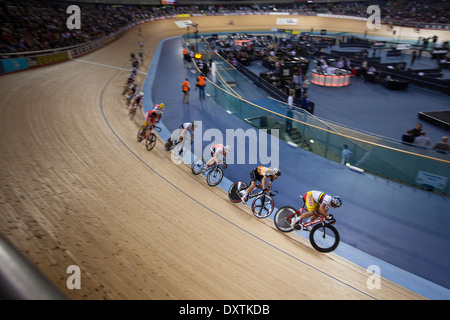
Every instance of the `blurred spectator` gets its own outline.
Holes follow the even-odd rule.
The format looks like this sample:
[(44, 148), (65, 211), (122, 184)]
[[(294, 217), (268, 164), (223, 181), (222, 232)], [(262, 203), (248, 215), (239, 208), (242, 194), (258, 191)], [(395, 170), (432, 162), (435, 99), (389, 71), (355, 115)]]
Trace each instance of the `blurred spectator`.
[(450, 150), (450, 146), (448, 143), (448, 138), (447, 136), (443, 136), (441, 139), (441, 141), (437, 143), (433, 146), (433, 150), (434, 149), (438, 151), (449, 152)]
[(430, 138), (426, 136), (426, 132), (423, 130), (420, 131), (420, 136), (416, 137), (414, 140), (414, 144), (418, 146), (427, 148), (431, 146), (431, 142)]
[(407, 133), (402, 135), (402, 141), (406, 143), (413, 143), (415, 138), (415, 136), (413, 134), (413, 130), (408, 130)]

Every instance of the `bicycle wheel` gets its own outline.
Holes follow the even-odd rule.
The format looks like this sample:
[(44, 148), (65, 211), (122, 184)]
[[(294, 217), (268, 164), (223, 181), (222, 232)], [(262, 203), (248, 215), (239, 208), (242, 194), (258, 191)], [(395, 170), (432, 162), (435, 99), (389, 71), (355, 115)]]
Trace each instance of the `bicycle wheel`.
[(287, 219), (297, 211), (292, 207), (282, 207), (277, 211), (275, 215), (274, 220), (275, 225), (279, 231), (284, 232), (290, 232), (294, 230), (290, 225), (290, 224)]
[(178, 161), (182, 159), (186, 151), (186, 147), (184, 145), (180, 144), (181, 145), (178, 145), (174, 148), (172, 149), (173, 157), (174, 160)]
[(273, 211), (274, 207), (274, 202), (272, 197), (268, 195), (262, 194), (255, 198), (252, 204), (252, 211), (255, 217), (260, 218), (265, 218), (269, 216), (270, 216)]
[(203, 172), (203, 168), (205, 163), (203, 159), (203, 158), (200, 157), (195, 159), (191, 166), (191, 170), (194, 175), (197, 175)]
[(153, 149), (156, 144), (156, 135), (153, 133), (149, 135), (146, 140), (146, 147), (147, 151), (151, 151)]
[(136, 113), (136, 108), (134, 107), (133, 106), (131, 110), (130, 108), (129, 114), (130, 120), (134, 120), (133, 119)]
[(209, 186), (216, 186), (222, 181), (223, 177), (223, 170), (218, 166), (216, 166), (216, 167), (209, 171), (206, 178), (207, 182)]
[(168, 138), (167, 142), (166, 140), (165, 149), (166, 151), (170, 151), (173, 145), (173, 142), (171, 138)]
[(141, 129), (139, 129), (137, 135), (137, 141), (140, 142), (143, 140), (143, 134), (144, 133), (140, 134)]
[(248, 186), (245, 182), (241, 181), (237, 181), (231, 185), (228, 191), (229, 198), (232, 202), (237, 203), (241, 202), (241, 198), (239, 194), (239, 193), (241, 190), (245, 190)]
[(310, 240), (311, 244), (317, 251), (325, 253), (330, 252), (336, 249), (340, 241), (340, 236), (336, 228), (329, 224), (316, 224), (312, 229), (310, 233)]

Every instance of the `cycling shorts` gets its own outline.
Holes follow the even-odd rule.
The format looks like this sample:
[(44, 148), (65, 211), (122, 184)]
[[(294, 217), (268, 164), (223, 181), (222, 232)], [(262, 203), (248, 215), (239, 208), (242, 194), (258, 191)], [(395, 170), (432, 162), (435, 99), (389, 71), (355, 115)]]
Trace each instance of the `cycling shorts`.
[(251, 181), (261, 181), (263, 177), (264, 176), (259, 175), (258, 170), (256, 167), (255, 169), (250, 172)]
[(313, 198), (312, 191), (308, 191), (303, 197), (304, 202), (306, 207), (308, 211), (314, 211), (318, 210), (320, 206), (319, 203), (315, 202)]

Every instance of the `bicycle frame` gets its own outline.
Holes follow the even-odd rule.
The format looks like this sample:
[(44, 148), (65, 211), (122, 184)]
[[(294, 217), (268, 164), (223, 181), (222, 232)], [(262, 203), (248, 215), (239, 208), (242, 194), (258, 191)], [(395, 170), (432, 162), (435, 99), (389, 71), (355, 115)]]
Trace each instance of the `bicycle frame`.
[[(263, 185), (259, 184), (257, 186), (256, 184), (256, 189), (260, 189), (260, 191), (247, 196), (247, 200), (249, 200), (263, 194), (269, 190), (264, 191), (263, 189), (262, 191), (262, 186)], [(276, 193), (272, 195), (274, 196), (279, 192), (273, 191), (276, 192)], [(249, 188), (250, 185), (249, 184), (245, 190)]]
[[(310, 221), (305, 223), (301, 223), (301, 225), (304, 229), (305, 228), (321, 223), (326, 223), (324, 222), (328, 220), (323, 216), (319, 216), (318, 218), (313, 221)], [(306, 209), (302, 206), (301, 208), (294, 213), (287, 217), (286, 220), (291, 223), (291, 219), (297, 214), (300, 216), (303, 214)], [(331, 223), (331, 224), (335, 222), (335, 220), (332, 215), (329, 215), (333, 218), (327, 223)]]

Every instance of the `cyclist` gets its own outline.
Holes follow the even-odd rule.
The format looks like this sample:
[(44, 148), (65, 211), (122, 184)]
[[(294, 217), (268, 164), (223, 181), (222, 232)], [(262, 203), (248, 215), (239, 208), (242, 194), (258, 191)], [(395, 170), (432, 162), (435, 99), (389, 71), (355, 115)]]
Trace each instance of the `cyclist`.
[(141, 91), (140, 93), (136, 95), (134, 102), (129, 106), (129, 109), (132, 109), (135, 105), (136, 107), (137, 108), (142, 108), (142, 106), (144, 98), (144, 93)]
[(320, 216), (324, 216), (325, 218), (329, 219), (328, 212), (330, 208), (336, 208), (341, 207), (342, 203), (342, 199), (338, 196), (331, 196), (324, 193), (320, 191), (313, 190), (308, 192), (302, 197), (308, 211), (299, 216), (297, 214), (291, 222), (291, 227), (294, 227), (299, 221), (301, 225), (304, 219), (310, 218), (310, 223), (316, 219)]
[(158, 123), (163, 114), (165, 105), (164, 103), (160, 103), (159, 105), (157, 104), (154, 105), (152, 110), (155, 111), (160, 111), (159, 115), (158, 116)]
[(194, 121), (190, 122), (186, 122), (181, 125), (180, 128), (181, 131), (179, 136), (175, 143), (176, 144), (180, 143), (184, 138), (187, 132), (190, 132), (191, 138), (191, 145), (193, 142), (194, 132), (197, 127), (197, 123)]
[(270, 189), (274, 180), (278, 179), (281, 175), (281, 171), (277, 168), (271, 169), (263, 166), (259, 166), (250, 172), (251, 182), (250, 186), (246, 189), (244, 194), (241, 198), (242, 202), (245, 203), (247, 202), (248, 195), (251, 194), (257, 185), (257, 181), (261, 182), (262, 189), (265, 191), (269, 188)]
[(141, 127), (140, 128), (139, 132), (139, 136), (142, 137), (143, 132), (154, 127), (159, 121), (161, 115), (161, 111), (157, 110), (158, 111), (150, 110), (146, 113), (145, 121)]
[(223, 164), (223, 168), (226, 169), (227, 168), (226, 161), (226, 156), (230, 151), (230, 147), (227, 145), (225, 146), (221, 144), (214, 144), (211, 148), (211, 157), (206, 164), (206, 166), (204, 169), (205, 171), (213, 165), (214, 163), (218, 165), (219, 163), (219, 155), (222, 154), (223, 158), (222, 162)]

